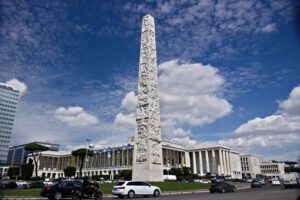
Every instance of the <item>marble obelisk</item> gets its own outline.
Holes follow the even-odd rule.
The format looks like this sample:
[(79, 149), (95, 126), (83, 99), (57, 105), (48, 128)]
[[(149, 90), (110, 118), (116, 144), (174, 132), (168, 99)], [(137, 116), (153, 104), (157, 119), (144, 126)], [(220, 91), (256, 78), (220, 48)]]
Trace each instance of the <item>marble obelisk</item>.
[(158, 84), (157, 65), (154, 18), (150, 15), (143, 16), (142, 27), (139, 68), (138, 91), (138, 97), (136, 115), (136, 130), (135, 132), (133, 169), (132, 180), (155, 181), (163, 181), (162, 153), (160, 119), (160, 112), (158, 94)]

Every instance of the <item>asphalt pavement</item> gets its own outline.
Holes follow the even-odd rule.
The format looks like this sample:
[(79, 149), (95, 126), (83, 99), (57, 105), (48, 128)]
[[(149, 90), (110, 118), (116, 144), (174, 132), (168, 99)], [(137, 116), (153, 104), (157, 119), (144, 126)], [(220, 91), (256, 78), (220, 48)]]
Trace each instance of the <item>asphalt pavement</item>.
[[(147, 198), (135, 198), (138, 199), (146, 199), (169, 200), (195, 200), (199, 199), (210, 200), (296, 200), (297, 198), (300, 194), (300, 190), (298, 189), (285, 189), (281, 186), (276, 186), (266, 185), (259, 188), (237, 190), (235, 193), (231, 192), (220, 194), (222, 193), (214, 193), (212, 194), (208, 192), (194, 193), (189, 194), (163, 195), (158, 198), (149, 197)], [(119, 199), (117, 197), (109, 198), (108, 198), (107, 197), (103, 199)]]

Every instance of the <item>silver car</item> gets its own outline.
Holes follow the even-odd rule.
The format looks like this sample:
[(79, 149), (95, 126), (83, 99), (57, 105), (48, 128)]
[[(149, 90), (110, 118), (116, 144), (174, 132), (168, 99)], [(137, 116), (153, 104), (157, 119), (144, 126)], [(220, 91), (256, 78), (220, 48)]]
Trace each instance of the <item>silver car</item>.
[(161, 191), (159, 187), (153, 186), (146, 182), (140, 181), (122, 181), (124, 182), (120, 182), (116, 185), (114, 187), (111, 194), (116, 195), (120, 198), (124, 198), (122, 197), (126, 196), (129, 198), (133, 198), (136, 196), (150, 196), (159, 197), (161, 193)]

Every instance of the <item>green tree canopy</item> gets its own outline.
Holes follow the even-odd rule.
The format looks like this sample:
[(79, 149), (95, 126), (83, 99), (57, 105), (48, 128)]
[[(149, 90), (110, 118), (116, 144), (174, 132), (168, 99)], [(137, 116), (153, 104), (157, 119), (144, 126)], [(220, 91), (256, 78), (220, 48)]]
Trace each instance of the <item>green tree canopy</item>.
[(85, 157), (88, 156), (92, 156), (94, 155), (93, 151), (90, 150), (85, 148), (82, 148), (72, 151), (72, 155), (79, 158), (80, 163), (79, 168), (80, 166), (80, 176), (82, 176), (82, 170), (84, 162)]
[(20, 173), (20, 167), (9, 167), (8, 172), (9, 173), (7, 173), (11, 180), (12, 179), (18, 177)]
[(35, 176), (38, 176), (38, 162), (40, 158), (41, 154), (42, 151), (46, 151), (50, 149), (49, 148), (45, 146), (33, 143), (32, 144), (28, 144), (23, 148), (27, 151), (32, 155), (34, 163), (35, 171)]
[(122, 170), (119, 172), (120, 178), (124, 178), (124, 180), (131, 180), (132, 178), (132, 170)]
[(21, 171), (22, 179), (26, 179), (24, 180), (28, 179), (27, 180), (31, 178), (33, 172), (34, 166), (33, 164), (29, 163), (25, 163), (21, 165)]
[(70, 177), (75, 176), (76, 172), (76, 167), (73, 167), (69, 166), (64, 169), (64, 173), (66, 177)]

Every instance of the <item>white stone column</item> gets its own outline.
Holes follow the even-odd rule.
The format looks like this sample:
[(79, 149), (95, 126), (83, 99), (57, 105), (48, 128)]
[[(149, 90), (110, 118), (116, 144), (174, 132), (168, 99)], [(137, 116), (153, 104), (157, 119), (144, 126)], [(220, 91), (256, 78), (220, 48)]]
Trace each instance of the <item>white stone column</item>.
[(206, 161), (206, 168), (207, 172), (210, 172), (209, 159), (208, 155), (208, 151), (206, 149), (205, 153)]
[(219, 174), (220, 175), (224, 173), (223, 162), (222, 156), (221, 149), (218, 150), (219, 154), (219, 159), (220, 167), (218, 172)]
[(223, 163), (224, 169), (224, 174), (227, 174), (227, 166), (226, 161), (225, 152), (223, 149), (222, 152)]
[(203, 168), (202, 155), (201, 151), (199, 151), (199, 165), (200, 171), (200, 175), (203, 175)]
[(227, 163), (226, 161), (227, 165), (227, 174), (231, 175), (229, 174), (231, 174), (230, 163), (229, 156), (229, 152), (226, 150), (225, 154), (226, 152), (226, 159)]
[(193, 162), (193, 174), (197, 174), (196, 161), (196, 152), (192, 152), (193, 160), (192, 158)]
[(217, 166), (216, 163), (215, 150), (212, 150), (212, 166), (211, 173), (217, 173), (216, 166)]

